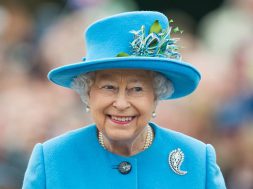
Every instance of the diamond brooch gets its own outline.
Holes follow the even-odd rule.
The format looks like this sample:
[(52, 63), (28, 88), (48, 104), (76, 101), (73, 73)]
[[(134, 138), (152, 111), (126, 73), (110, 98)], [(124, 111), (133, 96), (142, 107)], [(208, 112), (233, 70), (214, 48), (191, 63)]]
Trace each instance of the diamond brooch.
[(180, 169), (181, 165), (184, 160), (184, 153), (180, 150), (182, 149), (178, 148), (170, 152), (168, 160), (169, 164), (171, 168), (175, 173), (179, 175), (183, 175), (187, 174), (187, 171), (184, 171)]

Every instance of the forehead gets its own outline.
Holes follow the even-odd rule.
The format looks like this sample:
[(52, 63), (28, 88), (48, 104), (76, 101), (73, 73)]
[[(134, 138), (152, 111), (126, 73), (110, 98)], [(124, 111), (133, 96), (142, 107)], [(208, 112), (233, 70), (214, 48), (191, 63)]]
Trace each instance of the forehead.
[(125, 78), (128, 80), (132, 80), (143, 81), (149, 80), (152, 78), (151, 75), (151, 71), (145, 70), (141, 70), (123, 69), (115, 69), (111, 70), (108, 70), (96, 71), (96, 81), (97, 79), (102, 80), (115, 80)]

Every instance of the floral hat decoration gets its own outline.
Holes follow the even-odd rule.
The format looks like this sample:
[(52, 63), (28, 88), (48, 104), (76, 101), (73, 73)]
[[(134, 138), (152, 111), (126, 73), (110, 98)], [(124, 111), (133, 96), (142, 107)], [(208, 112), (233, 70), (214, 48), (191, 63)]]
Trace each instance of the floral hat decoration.
[(169, 25), (173, 20), (169, 21), (165, 15), (159, 12), (147, 11), (137, 11), (133, 12), (128, 12), (119, 14), (99, 20), (88, 27), (85, 33), (85, 36), (87, 52), (86, 56), (81, 62), (64, 66), (51, 70), (48, 75), (49, 80), (56, 84), (64, 87), (71, 88), (72, 80), (82, 74), (99, 70), (114, 69), (138, 69), (155, 71), (160, 73), (173, 83), (174, 93), (166, 99), (172, 99), (185, 96), (193, 92), (197, 87), (201, 77), (197, 69), (188, 63), (181, 61), (181, 54), (178, 52), (179, 48), (176, 43), (178, 39), (170, 37), (172, 30), (175, 32), (180, 32), (179, 28), (177, 27), (173, 29)]

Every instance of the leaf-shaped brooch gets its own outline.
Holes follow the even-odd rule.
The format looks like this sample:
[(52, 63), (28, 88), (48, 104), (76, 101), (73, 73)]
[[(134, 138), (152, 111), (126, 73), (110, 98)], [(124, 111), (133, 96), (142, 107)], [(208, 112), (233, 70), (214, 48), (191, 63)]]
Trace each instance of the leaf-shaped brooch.
[(187, 174), (187, 171), (184, 171), (180, 169), (181, 165), (184, 160), (184, 154), (181, 150), (180, 148), (173, 150), (169, 155), (169, 160), (168, 158), (169, 164), (171, 168), (175, 173), (179, 175), (183, 175)]

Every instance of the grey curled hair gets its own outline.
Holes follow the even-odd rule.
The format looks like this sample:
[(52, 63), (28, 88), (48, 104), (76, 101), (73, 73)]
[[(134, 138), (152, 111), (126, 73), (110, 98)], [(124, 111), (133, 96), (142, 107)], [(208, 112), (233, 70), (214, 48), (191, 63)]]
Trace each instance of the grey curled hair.
[[(85, 105), (88, 105), (89, 96), (89, 92), (90, 88), (94, 82), (95, 78), (95, 72), (88, 72), (90, 73), (82, 74), (73, 79), (72, 83), (71, 84), (71, 88), (79, 94), (82, 101)], [(161, 74), (157, 72), (151, 71), (151, 75), (153, 78), (153, 85), (156, 98), (156, 101), (162, 100), (169, 97), (173, 94), (174, 90), (174, 89), (173, 85), (171, 81), (167, 79)]]

